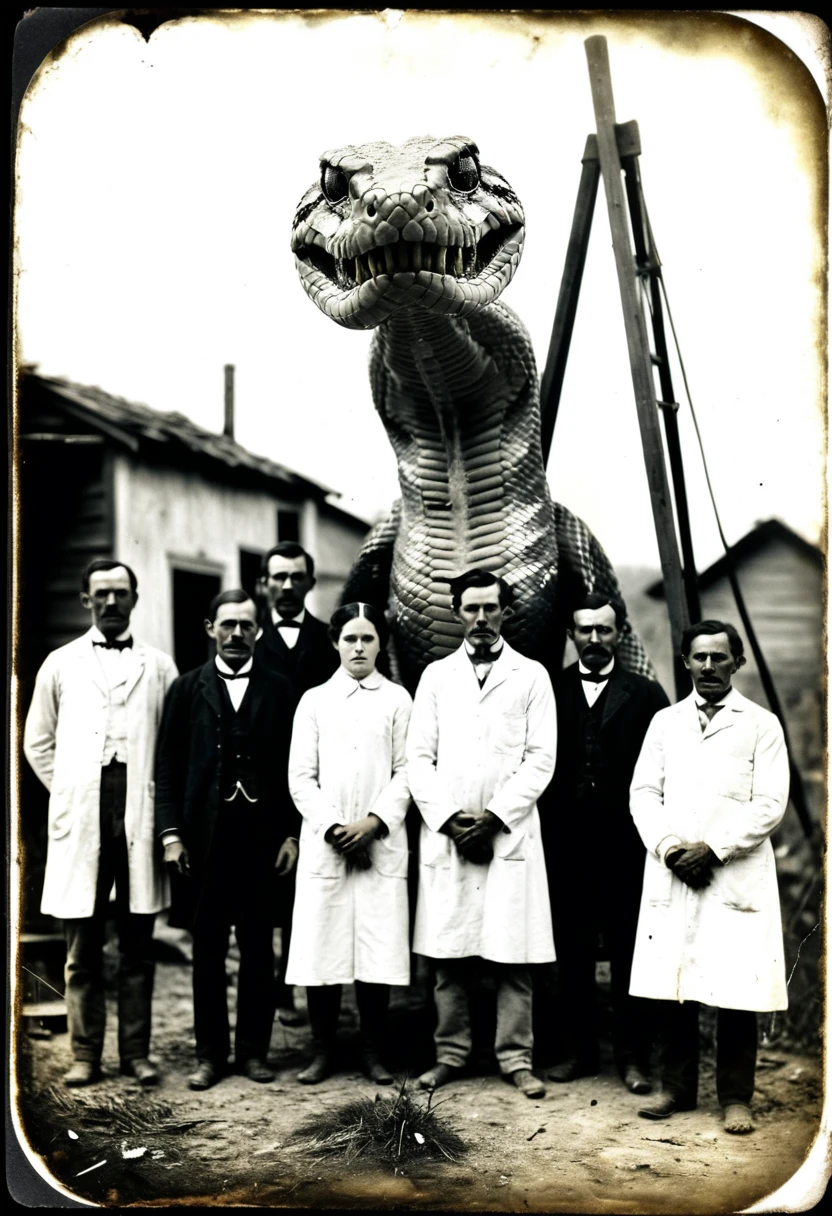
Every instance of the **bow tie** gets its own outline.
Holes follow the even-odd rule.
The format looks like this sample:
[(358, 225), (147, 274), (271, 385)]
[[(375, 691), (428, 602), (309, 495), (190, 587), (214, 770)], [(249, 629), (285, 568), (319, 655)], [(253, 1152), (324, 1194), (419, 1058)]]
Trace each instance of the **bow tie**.
[(610, 677), (610, 673), (603, 674), (590, 672), (579, 672), (580, 679), (583, 681), (587, 681), (597, 683), (607, 681)]
[(280, 619), (277, 623), (277, 628), (293, 628), (300, 629), (301, 623), (295, 619)]
[(217, 668), (217, 673), (219, 677), (225, 680), (246, 679), (250, 678), (251, 674), (251, 670), (245, 672), (231, 673), (227, 673)]
[(130, 637), (123, 640), (116, 640), (94, 641), (93, 644), (96, 647), (119, 650), (129, 649), (133, 647), (133, 639)]

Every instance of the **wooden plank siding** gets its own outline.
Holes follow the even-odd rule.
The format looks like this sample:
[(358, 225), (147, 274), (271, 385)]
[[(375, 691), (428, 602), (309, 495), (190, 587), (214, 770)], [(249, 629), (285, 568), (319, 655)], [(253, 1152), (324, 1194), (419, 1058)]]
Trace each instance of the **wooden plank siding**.
[[(824, 570), (816, 555), (784, 538), (772, 538), (754, 553), (746, 554), (738, 565), (738, 580), (785, 713), (794, 759), (803, 776), (814, 816), (820, 819), (825, 811), (825, 769), (826, 727), (824, 704)], [(702, 593), (703, 616), (732, 621), (742, 631), (730, 585), (723, 575)], [(748, 663), (733, 680), (740, 692), (768, 708), (755, 660), (746, 645)]]
[[(774, 540), (756, 553), (746, 557), (738, 570), (738, 580), (760, 641), (761, 648), (772, 671), (780, 695), (787, 703), (799, 698), (807, 688), (820, 687), (823, 669), (823, 572), (816, 562), (783, 540)], [(739, 624), (732, 592), (727, 579), (722, 579), (702, 593), (703, 615), (730, 620)], [(749, 656), (748, 670), (745, 677), (758, 683), (759, 678), (753, 658)]]
[[(113, 543), (112, 472), (107, 444), (70, 444), (57, 439), (27, 439), (25, 431), (21, 440), (21, 518), (20, 547), (21, 593), (21, 636), (18, 654), (22, 677), (30, 677), (49, 651), (75, 638), (89, 626), (89, 615), (81, 606), (79, 598), (81, 572), (88, 561), (97, 556), (111, 556)], [(27, 431), (59, 433), (59, 418), (26, 417)]]

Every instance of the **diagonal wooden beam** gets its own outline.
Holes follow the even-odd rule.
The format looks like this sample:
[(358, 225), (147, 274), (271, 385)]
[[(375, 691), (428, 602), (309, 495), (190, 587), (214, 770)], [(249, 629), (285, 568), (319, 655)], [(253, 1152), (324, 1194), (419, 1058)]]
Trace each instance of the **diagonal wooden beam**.
[[(639, 289), (617, 138), (614, 103), (606, 38), (594, 35), (585, 41), (595, 116), (598, 151), (608, 210), (628, 347), (631, 373), (640, 428), (650, 498), (668, 607), (674, 655), (679, 653), (682, 632), (688, 620), (672, 504), (661, 434), (648, 333)], [(679, 695), (689, 692), (689, 683), (677, 689)]]

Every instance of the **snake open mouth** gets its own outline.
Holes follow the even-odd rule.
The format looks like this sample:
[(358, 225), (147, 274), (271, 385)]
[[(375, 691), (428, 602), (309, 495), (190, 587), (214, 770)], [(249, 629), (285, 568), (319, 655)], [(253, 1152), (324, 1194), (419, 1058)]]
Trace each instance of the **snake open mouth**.
[(489, 269), (505, 245), (522, 234), (522, 225), (511, 225), (488, 231), (475, 245), (441, 245), (431, 242), (410, 242), (402, 239), (348, 258), (335, 258), (319, 245), (305, 245), (295, 252), (298, 258), (311, 264), (342, 290), (349, 291), (368, 281), (402, 272), (426, 271), (472, 282)]

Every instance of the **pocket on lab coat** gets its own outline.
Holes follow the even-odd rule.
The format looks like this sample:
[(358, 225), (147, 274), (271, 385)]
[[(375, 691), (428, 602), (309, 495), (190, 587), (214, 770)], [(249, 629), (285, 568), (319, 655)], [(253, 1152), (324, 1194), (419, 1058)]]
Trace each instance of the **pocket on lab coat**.
[(301, 840), (299, 857), (298, 872), (314, 879), (319, 878), (328, 879), (340, 877), (345, 869), (345, 861), (329, 844), (325, 842), (322, 833), (319, 838), (309, 841)]
[(522, 714), (508, 714), (496, 725), (493, 736), (493, 743), (496, 751), (513, 756), (522, 753), (526, 740), (526, 717)]
[(753, 764), (750, 757), (744, 756), (730, 758), (721, 769), (718, 779), (718, 790), (725, 798), (740, 802), (747, 802), (752, 798), (753, 776)]
[(506, 832), (501, 831), (492, 838), (495, 859), (499, 859), (503, 861), (524, 861), (526, 857), (526, 849), (527, 833), (521, 830)]
[(743, 912), (759, 912), (763, 904), (767, 887), (767, 855), (763, 848), (758, 848), (745, 856), (729, 862), (714, 871), (715, 887), (721, 900), (726, 907)]
[(643, 888), (645, 901), (650, 905), (665, 906), (670, 904), (673, 881), (672, 871), (663, 863), (649, 855), (645, 862), (645, 867)]
[(380, 875), (390, 877), (406, 877), (408, 868), (408, 855), (406, 840), (394, 839), (391, 844), (390, 836), (373, 842), (371, 853), (372, 865)]
[(75, 822), (81, 812), (86, 804), (84, 798), (90, 806), (94, 806), (96, 811), (95, 820), (98, 816), (99, 790), (91, 786), (87, 789), (70, 786), (65, 786), (57, 789), (53, 788), (50, 796), (48, 820), (48, 838), (55, 841), (63, 839), (70, 835)]

